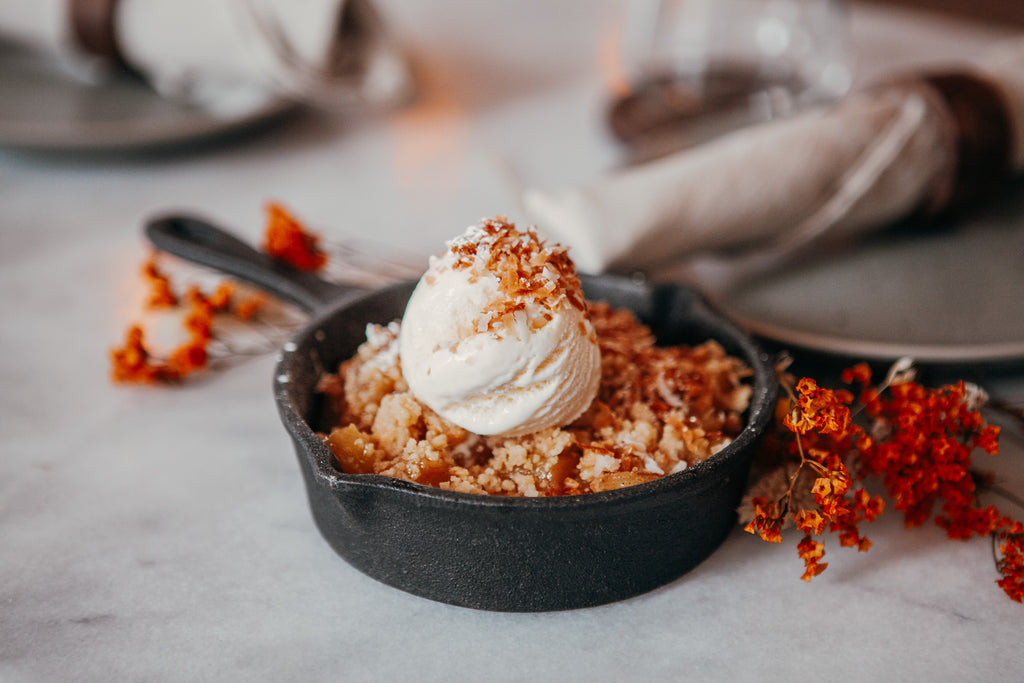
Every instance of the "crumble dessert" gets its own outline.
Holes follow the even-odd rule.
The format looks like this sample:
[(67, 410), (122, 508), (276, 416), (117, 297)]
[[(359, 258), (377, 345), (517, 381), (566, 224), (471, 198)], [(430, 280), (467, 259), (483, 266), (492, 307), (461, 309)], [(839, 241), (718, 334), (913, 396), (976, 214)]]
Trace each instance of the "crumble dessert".
[[(749, 369), (712, 339), (697, 346), (658, 347), (650, 330), (629, 311), (584, 301), (572, 264), (561, 247), (548, 248), (532, 231), (521, 232), (500, 217), (471, 228), (437, 258), (418, 286), (428, 292), (419, 304), (414, 293), (402, 322), (367, 326), (367, 339), (353, 356), (319, 383), (336, 426), (324, 437), (343, 471), (352, 474), (376, 473), (460, 492), (513, 496), (571, 495), (609, 490), (646, 482), (698, 463), (728, 445), (743, 427), (742, 414), (750, 400)], [(457, 385), (415, 389), (436, 374)], [(432, 364), (455, 364), (455, 369), (425, 371)], [(469, 397), (470, 411), (450, 408), (464, 405)], [(447, 392), (449, 397), (439, 402), (435, 394)], [(475, 356), (486, 362), (465, 364)]]

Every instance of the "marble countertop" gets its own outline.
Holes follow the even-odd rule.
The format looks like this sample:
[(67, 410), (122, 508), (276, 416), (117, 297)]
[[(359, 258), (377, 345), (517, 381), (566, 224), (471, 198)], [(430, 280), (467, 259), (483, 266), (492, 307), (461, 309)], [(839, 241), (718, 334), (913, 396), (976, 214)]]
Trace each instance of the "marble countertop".
[[(156, 680), (510, 680), (997, 680), (1024, 668), (1020, 643), (1024, 612), (997, 588), (989, 540), (949, 542), (936, 527), (905, 531), (898, 516), (889, 514), (869, 528), (874, 547), (867, 555), (830, 546), (828, 571), (808, 585), (799, 579), (803, 567), (790, 544), (771, 546), (737, 529), (707, 561), (668, 586), (620, 603), (569, 612), (510, 614), (467, 610), (414, 597), (364, 576), (336, 556), (314, 528), (291, 444), (278, 420), (271, 393), (272, 353), (173, 389), (112, 386), (105, 357), (130, 320), (144, 247), (140, 226), (153, 213), (183, 207), (215, 217), (254, 242), (262, 229), (262, 206), (270, 199), (282, 201), (330, 239), (370, 236), (424, 256), (465, 225), (497, 212), (518, 218), (517, 186), (576, 182), (617, 164), (619, 152), (603, 125), (608, 85), (598, 68), (616, 20), (617, 3), (548, 2), (528, 12), (521, 3), (417, 3), (388, 0), (378, 4), (417, 60), (421, 97), (407, 109), (375, 116), (304, 113), (242, 138), (179, 152), (108, 157), (0, 153), (0, 681)], [(852, 41), (862, 78), (978, 50), (1009, 30), (857, 5), (851, 12)], [(1024, 490), (1024, 436), (1009, 420), (996, 470), (1011, 489)], [(999, 393), (1024, 397), (1024, 380), (1014, 374), (988, 374)]]

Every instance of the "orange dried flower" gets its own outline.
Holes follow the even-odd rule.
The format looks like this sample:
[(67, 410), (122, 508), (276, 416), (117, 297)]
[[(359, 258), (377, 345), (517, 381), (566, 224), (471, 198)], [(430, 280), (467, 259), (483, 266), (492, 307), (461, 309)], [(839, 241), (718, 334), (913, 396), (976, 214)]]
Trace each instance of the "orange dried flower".
[(819, 535), (825, 528), (827, 520), (819, 511), (803, 509), (796, 512), (794, 516), (794, 521), (798, 529), (808, 534)]
[(752, 534), (757, 533), (761, 539), (767, 542), (781, 543), (781, 530), (785, 517), (785, 511), (781, 510), (778, 502), (771, 502), (762, 497), (753, 499), (754, 516), (751, 522), (746, 525), (745, 531)]
[(983, 450), (990, 455), (995, 455), (998, 451), (998, 442), (1000, 431), (999, 426), (990, 425), (986, 425), (974, 436), (973, 445)]
[[(785, 374), (779, 377), (790, 396), (781, 414), (779, 433), (764, 442), (775, 446), (772, 458), (789, 472), (789, 488), (778, 500), (755, 499), (755, 515), (745, 529), (775, 543), (788, 516), (805, 535), (796, 548), (805, 565), (803, 579), (809, 581), (825, 569), (823, 545), (812, 539), (826, 530), (837, 535), (841, 546), (867, 551), (873, 543), (860, 532), (859, 523), (875, 521), (886, 508), (882, 497), (852, 486), (854, 479), (878, 478), (908, 527), (918, 526), (931, 518), (954, 540), (992, 534), (1000, 555), (996, 565), (1002, 577), (996, 582), (1013, 600), (1024, 600), (1024, 525), (1001, 514), (994, 506), (978, 506), (976, 483), (971, 467), (971, 453), (978, 448), (992, 455), (998, 452), (999, 428), (985, 424), (976, 405), (980, 392), (961, 383), (932, 390), (914, 382), (910, 365), (902, 361), (892, 368), (883, 387), (872, 387), (870, 369), (864, 362), (842, 372), (843, 381), (860, 385), (857, 410), (871, 424), (884, 426), (872, 437), (851, 420), (852, 393), (821, 388), (813, 379), (805, 378), (793, 384)], [(798, 479), (808, 487), (800, 500), (814, 499), (813, 508), (792, 508)], [(805, 469), (814, 475), (809, 479), (800, 475)], [(851, 473), (848, 463), (856, 463), (856, 472)], [(784, 464), (795, 461), (796, 468)]]
[(804, 377), (797, 383), (796, 390), (799, 395), (795, 405), (787, 415), (784, 421), (784, 426), (798, 434), (804, 434), (814, 431), (824, 434), (842, 435), (848, 429), (850, 422), (850, 412), (844, 401), (849, 395), (845, 392), (838, 393), (828, 389), (819, 388), (814, 380)]
[(799, 543), (797, 547), (799, 557), (805, 561), (805, 571), (801, 578), (805, 581), (811, 581), (813, 577), (818, 575), (826, 569), (829, 563), (820, 562), (825, 553), (824, 544), (819, 542), (814, 541), (810, 535), (805, 535)]
[(141, 326), (133, 325), (127, 329), (124, 346), (111, 349), (110, 353), (111, 367), (111, 378), (116, 383), (131, 383), (146, 384), (175, 381), (182, 377), (178, 369), (152, 356), (144, 344), (144, 334)]
[(831, 497), (833, 494), (832, 483), (830, 478), (826, 477), (818, 477), (815, 481), (811, 491), (819, 505), (825, 499)]
[(175, 349), (168, 358), (166, 363), (169, 368), (173, 368), (180, 377), (205, 369), (208, 357), (206, 346), (202, 341), (194, 340)]
[(151, 253), (149, 257), (143, 264), (142, 272), (149, 288), (149, 294), (146, 301), (147, 308), (170, 308), (178, 305), (178, 298), (173, 292), (168, 278), (157, 266), (155, 253)]
[(112, 377), (113, 381), (118, 382), (147, 381), (149, 353), (143, 343), (143, 329), (137, 325), (132, 325), (127, 329), (123, 346), (111, 349), (110, 353)]
[(872, 496), (865, 490), (861, 488), (855, 492), (854, 497), (855, 509), (863, 518), (866, 522), (873, 522), (881, 515), (884, 510), (884, 500), (879, 496)]
[(219, 313), (232, 314), (243, 320), (249, 320), (256, 316), (266, 302), (266, 296), (251, 296), (238, 301), (234, 285), (228, 282), (220, 283), (212, 293), (207, 295), (197, 286), (190, 286), (182, 296), (175, 295), (169, 279), (157, 266), (155, 255), (151, 255), (143, 265), (142, 273), (151, 291), (146, 305), (173, 308), (186, 307), (182, 323), (188, 333), (188, 341), (172, 351), (167, 358), (156, 357), (145, 346), (143, 329), (138, 325), (131, 325), (126, 333), (124, 345), (110, 350), (111, 378), (116, 383), (133, 383), (152, 384), (178, 381), (191, 374), (205, 370), (209, 363), (209, 345), (214, 337), (214, 316)]
[(319, 237), (312, 234), (280, 204), (271, 203), (266, 206), (266, 224), (263, 249), (268, 255), (285, 262), (300, 270), (309, 271), (318, 271), (327, 263), (327, 256), (319, 246)]
[(215, 291), (207, 297), (205, 297), (206, 301), (214, 311), (223, 311), (229, 309), (235, 290), (234, 286), (226, 282), (220, 283)]
[(212, 338), (212, 329), (214, 308), (209, 301), (197, 287), (193, 286), (186, 292), (186, 300), (189, 306), (188, 312), (184, 321), (184, 326), (189, 332), (193, 340), (208, 340)]
[(253, 295), (240, 300), (236, 304), (235, 309), (235, 313), (240, 320), (247, 321), (253, 318), (266, 304), (267, 300), (266, 296), (260, 295)]
[(868, 385), (871, 379), (871, 371), (870, 367), (867, 363), (861, 362), (850, 368), (843, 370), (841, 374), (841, 380), (847, 384), (857, 384), (863, 387)]

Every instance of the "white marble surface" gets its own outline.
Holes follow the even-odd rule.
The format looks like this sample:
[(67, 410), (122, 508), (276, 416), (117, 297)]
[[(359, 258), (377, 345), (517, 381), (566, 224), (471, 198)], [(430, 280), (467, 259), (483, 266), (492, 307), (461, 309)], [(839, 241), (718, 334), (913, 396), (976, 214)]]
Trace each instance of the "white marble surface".
[[(0, 681), (325, 680), (982, 680), (1013, 679), (1024, 665), (1020, 644), (1024, 610), (997, 590), (988, 540), (951, 543), (934, 527), (906, 532), (893, 514), (869, 529), (876, 546), (866, 555), (831, 547), (829, 571), (807, 585), (793, 548), (766, 545), (737, 529), (709, 561), (666, 587), (622, 603), (565, 613), (497, 614), (456, 608), (407, 595), (361, 575), (332, 553), (312, 524), (290, 442), (278, 421), (269, 388), (273, 359), (267, 356), (176, 389), (114, 388), (107, 380), (106, 354), (127, 324), (143, 248), (140, 224), (152, 212), (183, 206), (219, 218), (250, 239), (258, 237), (265, 200), (281, 199), (331, 239), (367, 235), (425, 254), (472, 220), (499, 212), (518, 218), (517, 183), (573, 182), (615, 164), (618, 153), (602, 125), (605, 88), (598, 57), (614, 25), (615, 4), (574, 2), (411, 3), (388, 0), (380, 5), (420, 60), (424, 96), (409, 110), (378, 117), (306, 116), (248, 140), (175, 154), (116, 159), (40, 157), (0, 152), (0, 653)], [(899, 66), (971, 53), (1004, 31), (855, 7), (851, 27), (863, 78)], [(1009, 485), (1024, 489), (1024, 439), (1010, 429), (998, 466)], [(1024, 394), (1024, 382), (1009, 376), (999, 389)]]

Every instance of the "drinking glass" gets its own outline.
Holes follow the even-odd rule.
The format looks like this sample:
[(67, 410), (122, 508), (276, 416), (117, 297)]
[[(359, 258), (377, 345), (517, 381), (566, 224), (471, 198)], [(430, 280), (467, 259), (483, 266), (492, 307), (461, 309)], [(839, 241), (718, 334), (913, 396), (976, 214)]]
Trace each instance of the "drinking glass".
[(842, 0), (635, 0), (627, 5), (621, 45), (622, 61), (630, 91), (612, 107), (612, 128), (626, 141), (672, 134), (678, 144), (694, 144), (729, 130), (783, 116), (842, 96), (851, 87), (853, 68), (846, 37), (846, 9)]

